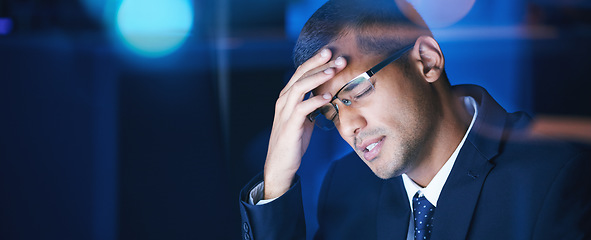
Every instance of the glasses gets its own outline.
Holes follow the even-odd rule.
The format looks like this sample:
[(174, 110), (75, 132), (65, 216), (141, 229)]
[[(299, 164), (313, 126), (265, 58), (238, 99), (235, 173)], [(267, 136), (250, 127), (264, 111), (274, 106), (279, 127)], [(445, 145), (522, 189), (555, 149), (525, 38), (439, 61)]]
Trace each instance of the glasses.
[(335, 128), (334, 121), (338, 116), (339, 112), (339, 106), (333, 102), (337, 99), (341, 101), (345, 106), (352, 107), (358, 107), (370, 95), (375, 91), (374, 85), (370, 80), (370, 78), (383, 68), (401, 57), (405, 53), (415, 45), (411, 44), (396, 52), (367, 71), (354, 78), (337, 91), (337, 92), (332, 98), (330, 102), (317, 109), (307, 116), (308, 120), (315, 123), (316, 126), (322, 129), (328, 130)]

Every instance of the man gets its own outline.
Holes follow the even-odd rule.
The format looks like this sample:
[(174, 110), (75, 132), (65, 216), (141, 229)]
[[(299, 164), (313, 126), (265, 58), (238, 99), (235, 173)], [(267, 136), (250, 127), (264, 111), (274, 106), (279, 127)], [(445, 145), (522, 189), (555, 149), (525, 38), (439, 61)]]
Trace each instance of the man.
[(294, 56), (298, 68), (279, 96), (263, 174), (256, 177), (241, 192), (241, 209), (244, 239), (305, 239), (305, 228), (299, 179), (296, 173), (310, 140), (314, 124), (324, 127), (334, 126), (357, 154), (334, 162), (326, 175), (320, 195), (318, 214), (319, 227), (315, 239), (591, 239), (591, 184), (586, 175), (591, 171), (587, 155), (572, 144), (534, 139), (527, 132), (529, 117), (523, 113), (506, 113), (483, 88), (476, 86), (450, 86), (444, 68), (444, 58), (438, 43), (416, 14), (406, 5), (402, 6), (404, 13), (391, 1), (336, 0), (327, 2), (306, 23), (295, 47)]

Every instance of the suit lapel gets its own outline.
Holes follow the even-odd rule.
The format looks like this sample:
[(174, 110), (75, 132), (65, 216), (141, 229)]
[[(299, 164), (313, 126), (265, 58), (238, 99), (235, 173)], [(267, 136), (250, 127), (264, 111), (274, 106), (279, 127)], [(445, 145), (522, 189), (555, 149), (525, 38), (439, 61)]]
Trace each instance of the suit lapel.
[(440, 195), (434, 215), (434, 225), (431, 240), (443, 239), (466, 239), (474, 211), (478, 201), (482, 187), (488, 174), (494, 165), (485, 159), (470, 142), (466, 142), (455, 163), (451, 173)]
[(461, 85), (453, 88), (463, 96), (472, 96), (478, 104), (478, 115), (473, 127), (462, 147), (450, 174), (441, 192), (434, 215), (433, 231), (431, 240), (444, 239), (467, 239), (473, 215), (479, 199), (481, 191), (489, 172), (493, 169), (494, 165), (490, 160), (497, 155), (501, 146), (502, 138), (507, 119), (507, 113), (482, 87)]
[(379, 205), (377, 209), (377, 239), (384, 240), (394, 240), (398, 239), (401, 240), (406, 239), (410, 217), (410, 208), (408, 199), (402, 181), (401, 176), (387, 180), (383, 180), (382, 191), (380, 195)]

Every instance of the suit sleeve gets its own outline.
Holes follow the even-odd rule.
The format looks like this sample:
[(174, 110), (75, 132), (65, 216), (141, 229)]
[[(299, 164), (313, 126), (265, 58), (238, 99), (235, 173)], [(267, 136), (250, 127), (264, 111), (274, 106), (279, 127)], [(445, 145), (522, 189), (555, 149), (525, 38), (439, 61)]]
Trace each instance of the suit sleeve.
[(325, 207), (328, 191), (332, 182), (332, 178), (335, 166), (335, 164), (331, 164), (326, 174), (322, 184), (319, 196), (318, 203), (318, 207), (317, 216), (319, 227), (314, 236), (314, 240), (320, 240), (325, 238), (325, 224), (327, 214), (325, 212)]
[(262, 205), (253, 205), (248, 203), (248, 196), (252, 188), (263, 180), (262, 172), (254, 178), (241, 190), (240, 197), (240, 207), (242, 223), (242, 233), (243, 239), (248, 240), (253, 239), (257, 240), (296, 239), (306, 239), (306, 231), (302, 200), (300, 178), (296, 175), (291, 188), (284, 194), (272, 202)]
[(554, 181), (546, 196), (536, 224), (534, 230), (533, 239), (591, 239), (591, 156), (587, 153), (581, 153), (570, 161), (566, 163)]

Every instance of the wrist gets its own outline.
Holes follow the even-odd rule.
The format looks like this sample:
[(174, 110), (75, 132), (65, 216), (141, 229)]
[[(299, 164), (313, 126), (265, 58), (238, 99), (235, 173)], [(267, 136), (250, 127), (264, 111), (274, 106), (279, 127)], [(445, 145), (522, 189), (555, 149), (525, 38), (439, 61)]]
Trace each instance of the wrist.
[(269, 174), (265, 173), (264, 180), (264, 190), (263, 199), (267, 200), (268, 199), (272, 199), (277, 198), (281, 196), (288, 191), (291, 187), (295, 174), (287, 174), (276, 176)]

